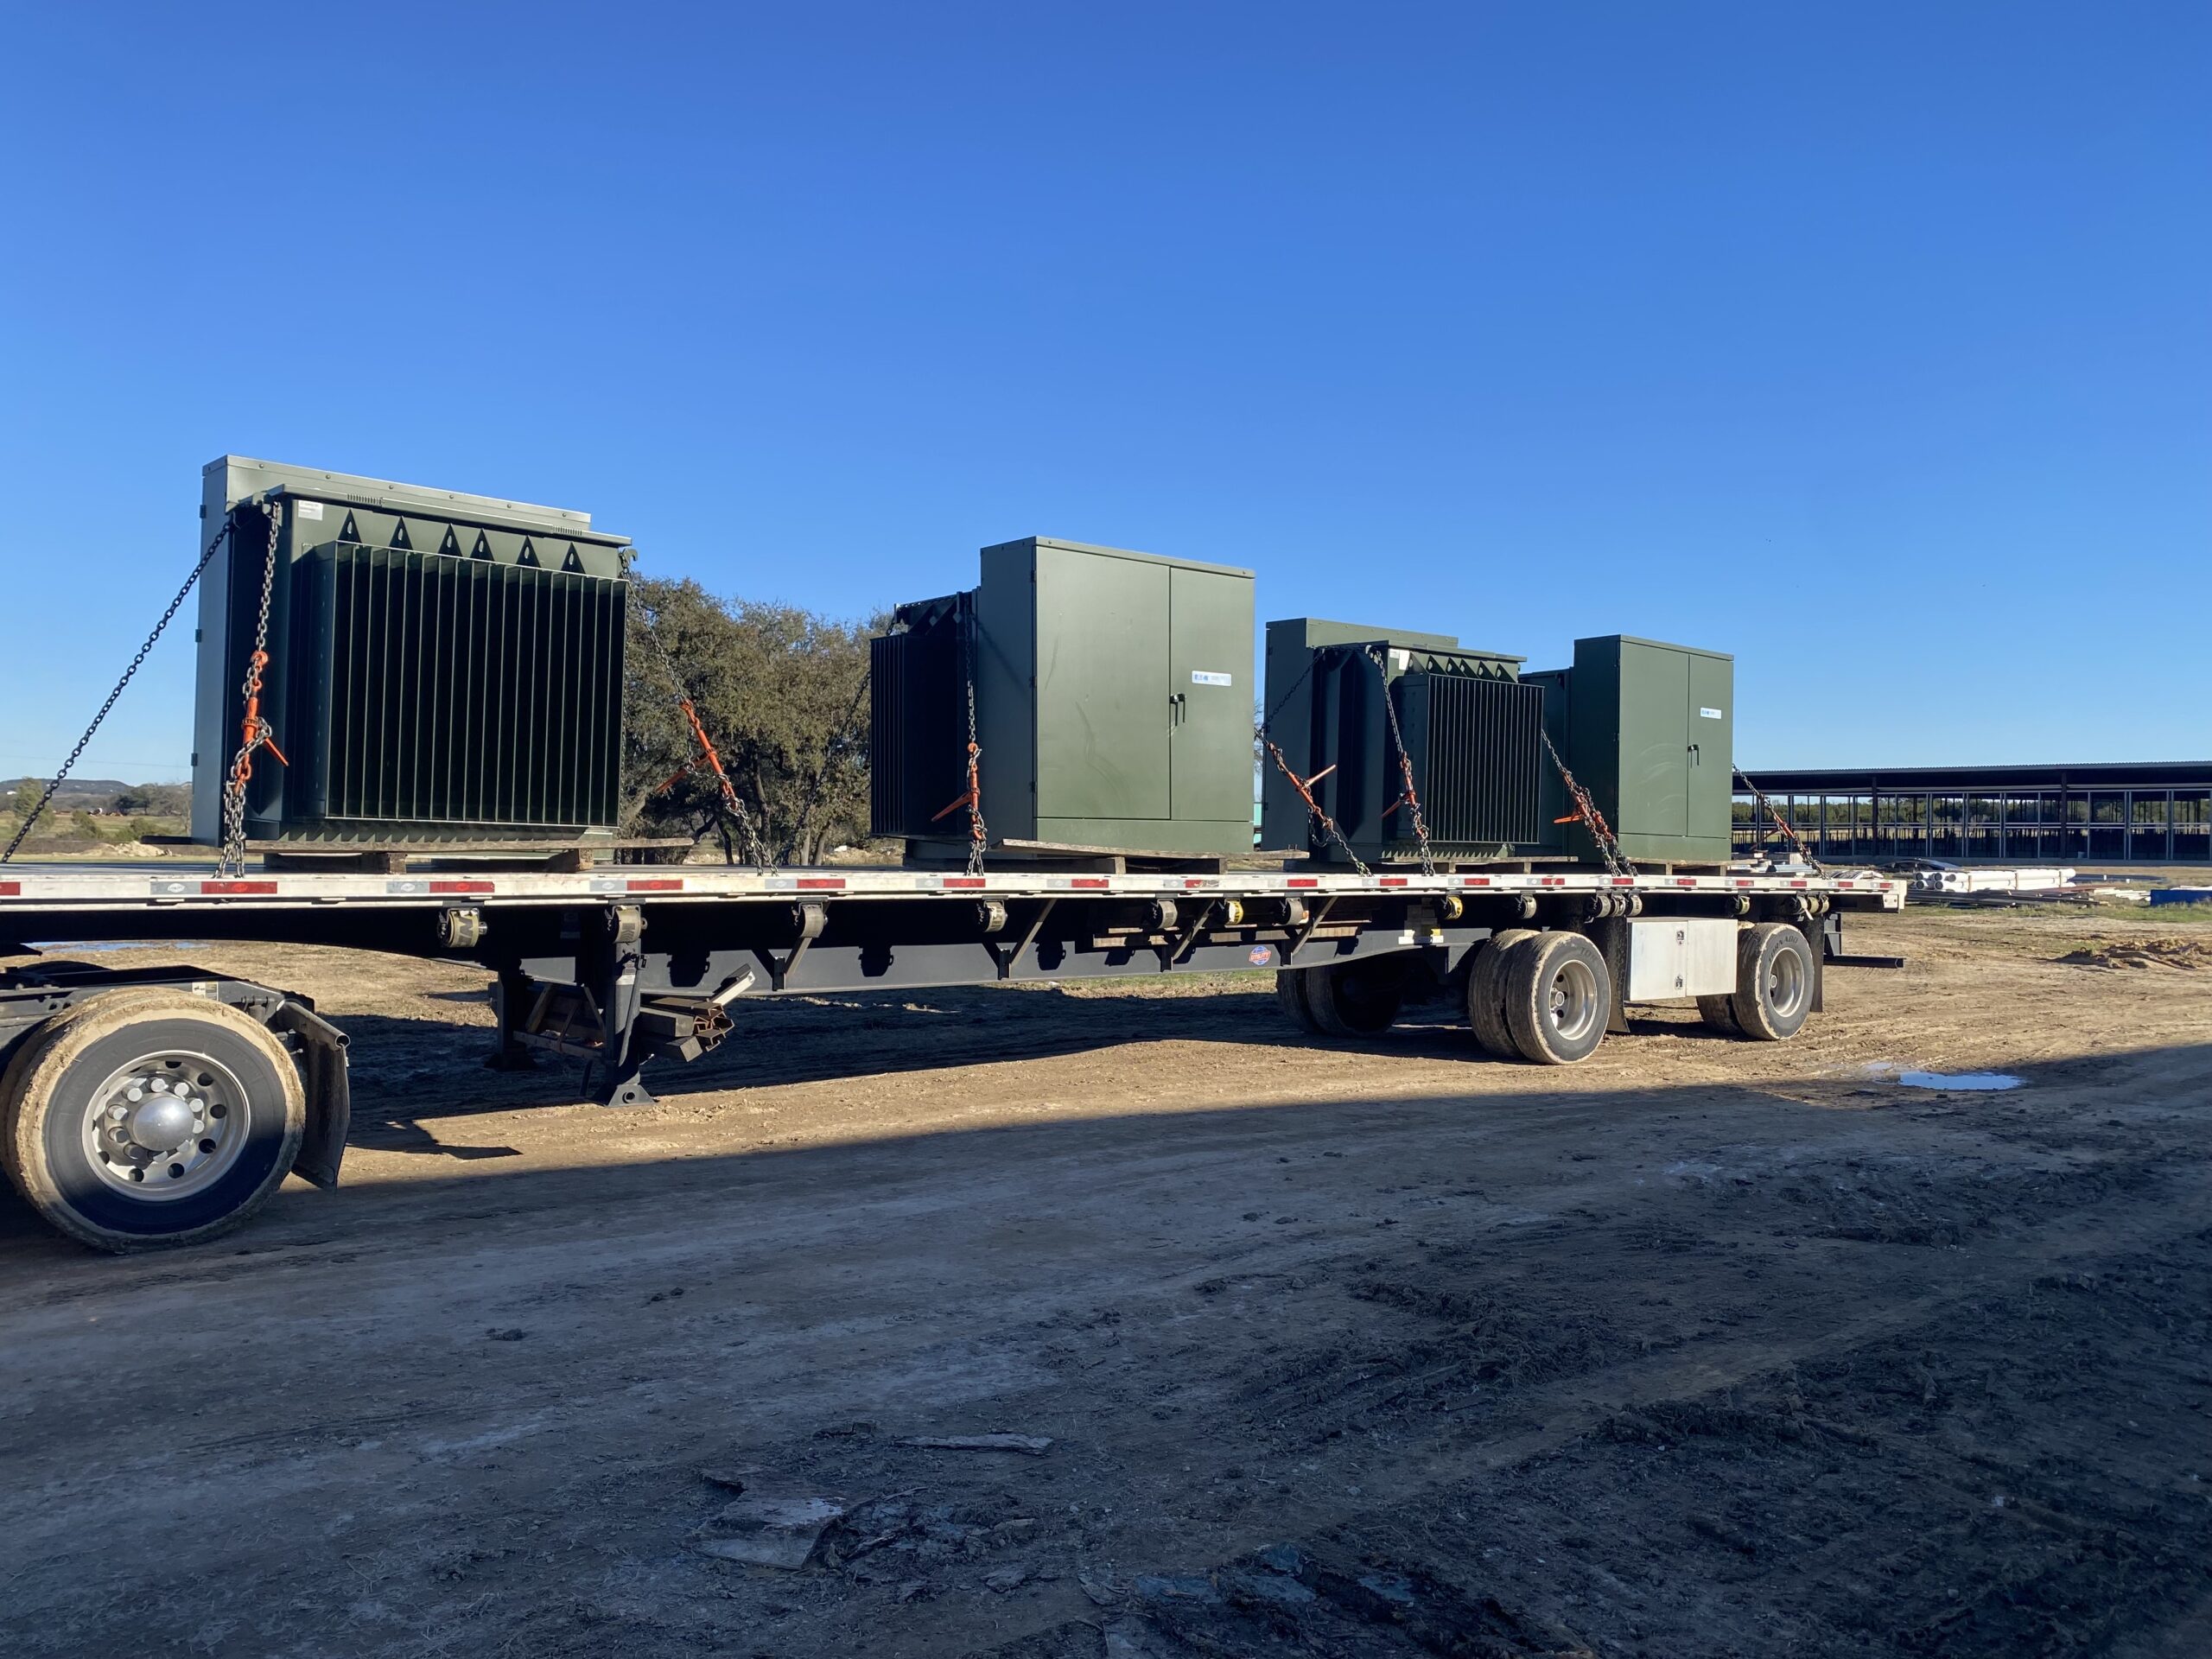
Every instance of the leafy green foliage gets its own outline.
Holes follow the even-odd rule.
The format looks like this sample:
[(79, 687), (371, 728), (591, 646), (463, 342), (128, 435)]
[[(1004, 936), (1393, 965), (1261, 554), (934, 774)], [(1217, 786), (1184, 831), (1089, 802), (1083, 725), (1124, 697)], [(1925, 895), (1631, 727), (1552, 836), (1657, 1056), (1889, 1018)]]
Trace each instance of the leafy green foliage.
[[(865, 683), (873, 623), (840, 622), (789, 607), (715, 599), (696, 582), (641, 579), (632, 588), (626, 695), (624, 780), (627, 834), (713, 838), (740, 861), (747, 853), (736, 828), (719, 810), (717, 785), (701, 760), (677, 698), (690, 696), (771, 858), (785, 862), (817, 862), (825, 849), (864, 839), (868, 827), (868, 712)], [(654, 638), (664, 647), (682, 685), (675, 684)]]

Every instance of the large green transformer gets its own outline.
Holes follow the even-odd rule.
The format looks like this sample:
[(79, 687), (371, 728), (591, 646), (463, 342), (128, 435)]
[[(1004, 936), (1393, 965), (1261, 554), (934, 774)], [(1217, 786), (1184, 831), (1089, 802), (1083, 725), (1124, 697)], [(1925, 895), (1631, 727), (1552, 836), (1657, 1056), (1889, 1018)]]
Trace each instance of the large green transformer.
[(1062, 849), (1216, 856), (1250, 850), (1254, 605), (1251, 572), (1050, 538), (1030, 537), (982, 549), (980, 587), (970, 592), (899, 607), (892, 634), (877, 639), (873, 658), (874, 832), (949, 851), (968, 836), (966, 811), (944, 810), (965, 795), (966, 700), (972, 683), (980, 760), (981, 808), (994, 847), (1019, 852)]
[[(1496, 858), (1540, 836), (1541, 691), (1519, 683), (1520, 657), (1465, 649), (1451, 636), (1300, 618), (1268, 624), (1266, 715), (1268, 738), (1283, 759), (1263, 758), (1262, 845), (1335, 862), (1350, 855), (1369, 863), (1417, 860), (1421, 851), (1413, 812), (1407, 809), (1400, 742), (1411, 767), (1433, 857), (1465, 862)], [(1285, 767), (1308, 779), (1316, 801), (1335, 824), (1342, 843), (1321, 829)]]
[[(1731, 857), (1732, 782), (1732, 658), (1725, 654), (1622, 635), (1578, 639), (1572, 669), (1525, 673), (1522, 681), (1545, 687), (1545, 729), (1615, 832), (1626, 855), (1638, 862), (1724, 863)], [(1545, 845), (1586, 859), (1597, 855), (1586, 827), (1576, 823), (1555, 828)], [(1547, 766), (1546, 819), (1564, 817), (1573, 810), (1554, 770)]]
[(202, 547), (228, 528), (201, 582), (192, 830), (197, 841), (221, 840), (226, 781), (243, 733), (245, 673), (258, 636), (267, 650), (257, 702), (273, 745), (256, 753), (245, 798), (245, 833), (255, 840), (327, 844), (605, 838), (618, 821), (628, 542), (593, 530), (589, 514), (227, 455), (204, 468), (200, 529)]

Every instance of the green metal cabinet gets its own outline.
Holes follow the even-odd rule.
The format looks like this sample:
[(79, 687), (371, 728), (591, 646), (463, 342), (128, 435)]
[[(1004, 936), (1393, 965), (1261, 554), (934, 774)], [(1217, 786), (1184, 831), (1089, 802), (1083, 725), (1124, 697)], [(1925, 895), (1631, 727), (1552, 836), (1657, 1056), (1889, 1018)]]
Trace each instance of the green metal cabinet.
[[(1585, 785), (1632, 860), (1657, 862), (1725, 862), (1729, 856), (1732, 771), (1732, 658), (1727, 655), (1627, 636), (1607, 636), (1576, 640), (1573, 669), (1526, 677), (1546, 685), (1549, 713), (1547, 726)], [(1568, 849), (1586, 854), (1593, 850), (1579, 827), (1565, 839)]]
[(1049, 538), (1030, 537), (984, 549), (974, 607), (982, 810), (994, 841), (1195, 855), (1248, 852), (1251, 838), (1251, 677), (1254, 657), (1253, 586), (1250, 572)]

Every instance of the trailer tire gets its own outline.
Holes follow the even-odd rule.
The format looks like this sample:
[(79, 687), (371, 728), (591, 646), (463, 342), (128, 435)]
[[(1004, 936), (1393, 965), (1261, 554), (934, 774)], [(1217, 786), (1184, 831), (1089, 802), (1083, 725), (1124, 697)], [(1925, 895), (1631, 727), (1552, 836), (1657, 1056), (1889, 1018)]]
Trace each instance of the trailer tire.
[(1780, 1041), (1794, 1036), (1805, 1022), (1811, 1007), (1815, 966), (1804, 936), (1796, 926), (1781, 923), (1764, 923), (1743, 931), (1738, 941), (1738, 987), (1731, 1001), (1732, 1015), (1742, 1035), (1758, 1040)]
[(1702, 1020), (1707, 1027), (1731, 1035), (1742, 1035), (1741, 1029), (1735, 1018), (1732, 995), (1709, 995), (1698, 996), (1696, 1001)]
[(1512, 950), (1539, 936), (1535, 929), (1511, 928), (1496, 932), (1478, 948), (1467, 979), (1467, 1012), (1470, 1025), (1479, 1046), (1490, 1055), (1501, 1059), (1517, 1059), (1522, 1055), (1507, 1020), (1504, 1004), (1506, 975)]
[(1508, 1023), (1520, 1053), (1538, 1064), (1565, 1065), (1586, 1059), (1598, 1049), (1605, 1036), (1611, 1003), (1611, 980), (1604, 956), (1591, 939), (1577, 931), (1561, 931), (1541, 932), (1516, 946), (1505, 964), (1504, 1002)]
[(1322, 1028), (1314, 1015), (1306, 996), (1305, 976), (1306, 970), (1301, 969), (1285, 969), (1277, 970), (1275, 977), (1278, 1001), (1284, 1011), (1305, 1033), (1319, 1035)]
[(306, 1125), (305, 1092), (296, 1065), (278, 1039), (253, 1018), (228, 1006), (181, 991), (127, 988), (94, 996), (50, 1020), (22, 1042), (0, 1081), (0, 1162), (25, 1200), (60, 1232), (94, 1248), (119, 1252), (184, 1246), (215, 1237), (243, 1223), (271, 1195), (295, 1162)]
[(1306, 969), (1304, 993), (1310, 1010), (1322, 1033), (1338, 1039), (1376, 1035), (1395, 1022), (1403, 1005), (1404, 990), (1400, 966), (1387, 958), (1320, 965)]

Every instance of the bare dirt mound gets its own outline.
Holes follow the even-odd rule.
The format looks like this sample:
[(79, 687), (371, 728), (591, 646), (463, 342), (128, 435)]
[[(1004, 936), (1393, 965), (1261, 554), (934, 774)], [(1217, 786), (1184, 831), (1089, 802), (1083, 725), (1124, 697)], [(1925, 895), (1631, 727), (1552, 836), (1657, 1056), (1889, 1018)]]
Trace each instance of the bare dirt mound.
[(2063, 963), (2092, 968), (2134, 969), (2167, 968), (2190, 970), (2212, 969), (2212, 944), (2192, 939), (2151, 938), (2103, 941), (2069, 952), (2056, 959)]

